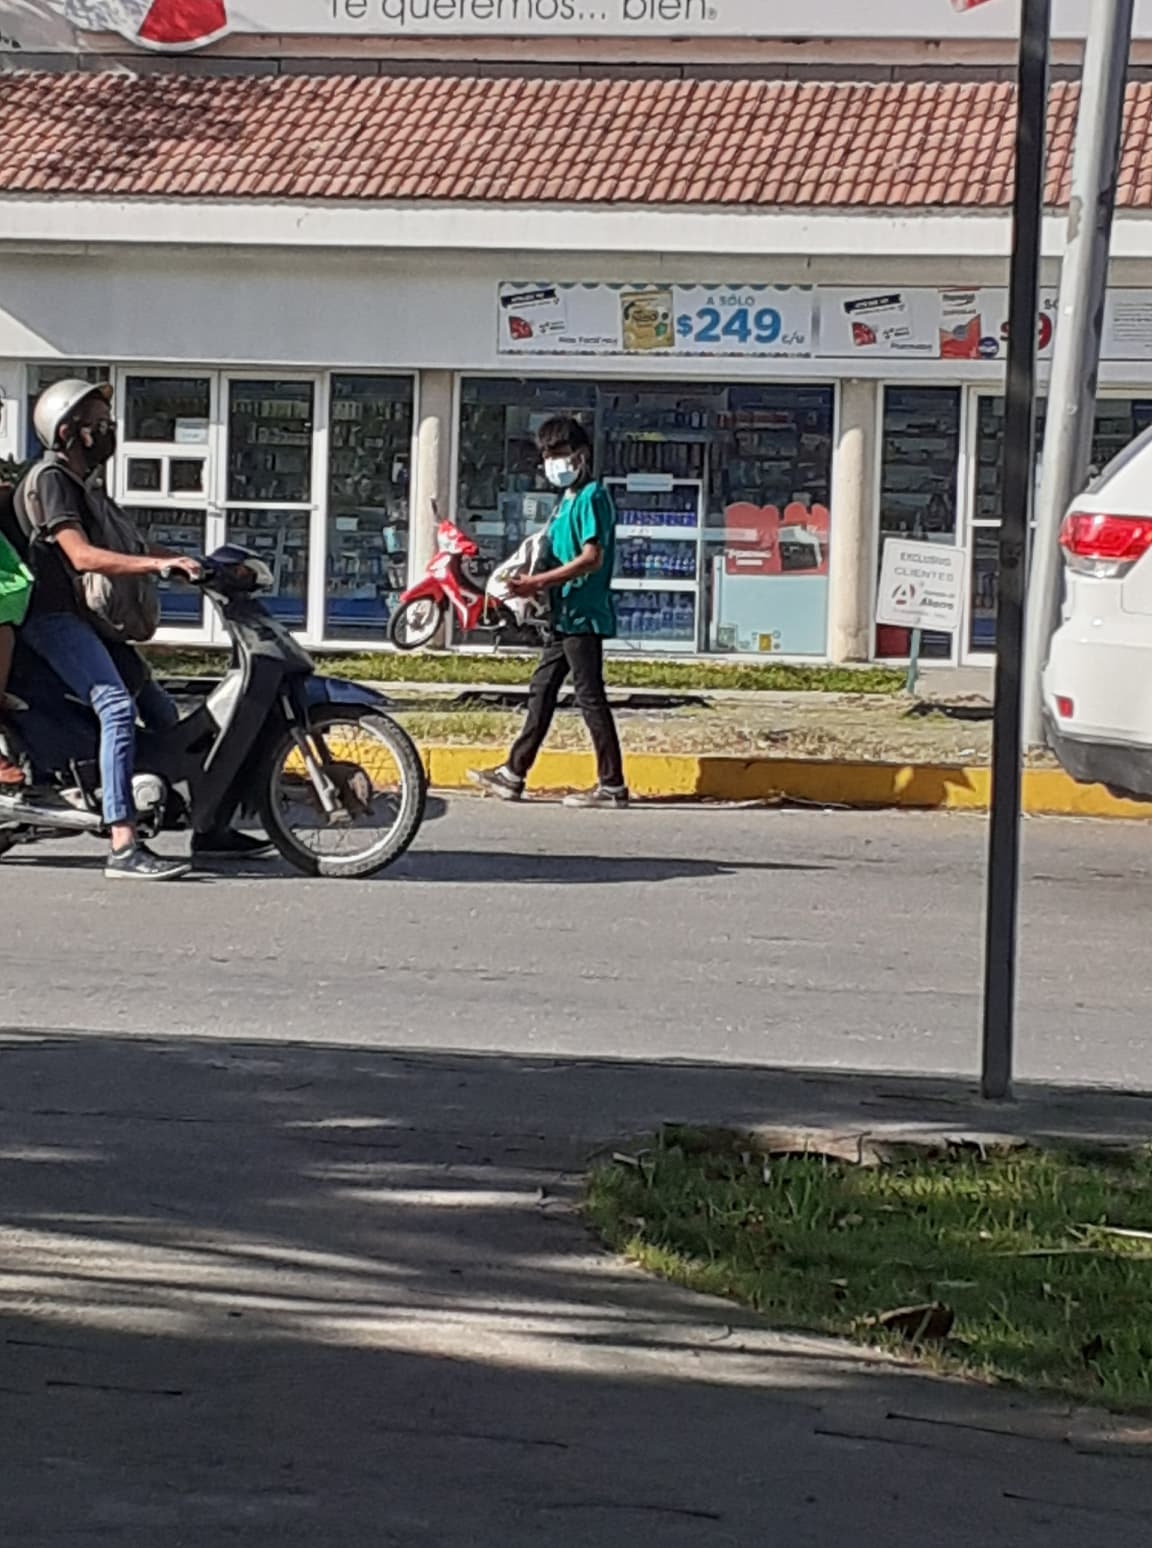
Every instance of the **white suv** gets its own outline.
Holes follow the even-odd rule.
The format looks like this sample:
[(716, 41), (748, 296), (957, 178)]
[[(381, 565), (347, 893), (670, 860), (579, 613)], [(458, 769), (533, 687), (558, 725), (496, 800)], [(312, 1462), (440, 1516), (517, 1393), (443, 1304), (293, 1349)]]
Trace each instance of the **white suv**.
[(1072, 505), (1059, 538), (1064, 553), (1066, 589), (1062, 624), (1054, 636), (1043, 678), (1043, 698), (1049, 743), (1064, 768), (1079, 782), (1104, 784), (1114, 794), (1152, 800), (1152, 429), (1148, 429), (1123, 450)]

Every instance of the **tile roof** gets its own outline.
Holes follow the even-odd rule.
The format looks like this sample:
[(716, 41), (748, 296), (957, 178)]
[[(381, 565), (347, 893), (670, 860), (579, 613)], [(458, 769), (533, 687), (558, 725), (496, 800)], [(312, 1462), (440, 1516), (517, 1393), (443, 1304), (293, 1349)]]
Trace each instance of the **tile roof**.
[[(755, 80), (482, 77), (226, 76), (19, 73), (0, 77), (0, 193), (105, 197), (604, 203), (763, 207), (1002, 208), (1011, 197), (1014, 87), (996, 82), (826, 84)], [(1152, 208), (1152, 83), (1129, 85), (1120, 207)], [(1048, 201), (1065, 200), (1078, 95), (1075, 84), (1056, 84), (1051, 93)]]

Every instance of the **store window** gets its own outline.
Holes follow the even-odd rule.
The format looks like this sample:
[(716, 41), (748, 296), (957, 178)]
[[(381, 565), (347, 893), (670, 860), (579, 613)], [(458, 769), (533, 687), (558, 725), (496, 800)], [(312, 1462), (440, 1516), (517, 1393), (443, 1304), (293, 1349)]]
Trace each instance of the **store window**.
[[(980, 396), (976, 404), (976, 484), (974, 496), (972, 544), (970, 563), (970, 607), (968, 645), (970, 652), (983, 653), (995, 650), (1000, 525), (1002, 514), (1002, 472), (1004, 441), (1004, 405), (1002, 397)], [(1152, 423), (1152, 399), (1108, 398), (1097, 401), (1091, 457), (1091, 473), (1097, 473), (1126, 445)], [(1042, 400), (1037, 409), (1037, 451), (1041, 449), (1045, 419), (1045, 405)]]
[(277, 379), (230, 379), (227, 384), (226, 514), (228, 541), (250, 549), (266, 561), (274, 576), (274, 589), (265, 602), (283, 624), (303, 631), (307, 620), (315, 413), (315, 384), (309, 380)]
[(413, 424), (413, 384), (411, 378), (336, 374), (331, 379), (330, 438), (327, 534), (326, 637), (344, 640), (383, 638), (390, 613), (407, 582), (410, 515), (409, 493)]
[[(120, 403), (121, 441), (116, 482), (120, 502), (136, 522), (147, 543), (192, 555), (202, 555), (208, 547), (209, 435), (213, 404), (213, 378), (209, 375), (189, 375), (134, 373), (124, 377)], [(161, 585), (161, 624), (166, 628), (200, 629), (204, 624), (203, 596), (180, 581)]]
[(830, 483), (834, 397), (832, 387), (470, 379), (463, 382), (460, 445), (460, 510), (474, 518), (474, 528), (490, 560), (501, 557), (551, 516), (558, 499), (542, 480), (534, 437), (540, 423), (554, 413), (570, 413), (586, 424), (594, 438), (598, 471), (613, 492), (618, 512), (617, 602), (622, 649), (823, 654), (826, 646)]
[[(888, 537), (953, 545), (957, 542), (957, 484), (959, 461), (961, 394), (959, 388), (886, 388), (884, 393), (880, 477), (878, 564), (882, 562), (884, 540)], [(878, 624), (876, 632), (876, 654), (883, 659), (908, 656), (912, 637), (907, 629)], [(949, 659), (954, 649), (951, 634), (925, 632), (920, 652), (927, 659)]]

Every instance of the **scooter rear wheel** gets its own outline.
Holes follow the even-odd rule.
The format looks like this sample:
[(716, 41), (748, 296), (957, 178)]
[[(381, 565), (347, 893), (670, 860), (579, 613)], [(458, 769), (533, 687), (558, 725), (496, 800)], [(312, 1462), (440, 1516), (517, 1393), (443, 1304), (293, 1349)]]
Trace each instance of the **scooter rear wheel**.
[(421, 648), (432, 642), (441, 626), (441, 607), (429, 598), (416, 598), (394, 609), (388, 620), (388, 636), (391, 643), (398, 649), (407, 651)]
[[(332, 706), (313, 710), (307, 742), (308, 759), (288, 727), (276, 741), (261, 781), (260, 818), (266, 832), (286, 860), (300, 871), (313, 876), (358, 878), (377, 873), (396, 861), (408, 849), (423, 820), (428, 786), (420, 754), (406, 732), (389, 717), (369, 708)], [(328, 813), (307, 766), (309, 759), (319, 766), (337, 793), (337, 811)]]

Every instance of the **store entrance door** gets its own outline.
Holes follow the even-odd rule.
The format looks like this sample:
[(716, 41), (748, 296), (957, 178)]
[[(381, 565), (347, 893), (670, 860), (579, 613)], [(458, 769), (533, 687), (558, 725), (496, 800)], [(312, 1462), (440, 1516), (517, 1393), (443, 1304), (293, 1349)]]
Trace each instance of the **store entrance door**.
[[(323, 569), (310, 563), (310, 554), (323, 552), (323, 533), (316, 542), (320, 391), (317, 377), (273, 374), (126, 368), (119, 373), (117, 397), (122, 432), (113, 483), (117, 497), (138, 523), (148, 542), (189, 554), (205, 554), (229, 541), (252, 550), (266, 560), (276, 583), (266, 605), (290, 628), (305, 634), (314, 618), (318, 634), (323, 613)], [(222, 643), (219, 621), (197, 592), (177, 583), (162, 588), (162, 639), (201, 643)]]
[[(148, 543), (193, 555), (206, 552), (223, 542), (223, 522), (212, 503), (218, 463), (218, 380), (215, 372), (149, 372), (130, 369), (119, 372), (116, 399), (120, 421), (120, 445), (113, 477), (114, 493), (121, 504), (134, 518)], [(193, 642), (208, 642), (212, 627), (201, 594), (183, 584), (162, 584), (162, 632)]]
[(226, 376), (222, 382), (223, 456), (221, 501), (227, 541), (252, 550), (269, 564), (276, 585), (265, 603), (282, 624), (307, 634), (311, 600), (316, 617), (322, 616), (324, 575), (314, 574), (310, 555), (324, 553), (324, 530), (312, 533), (318, 517), (317, 464), (322, 453), (318, 410), (319, 384), (316, 377), (246, 373)]

